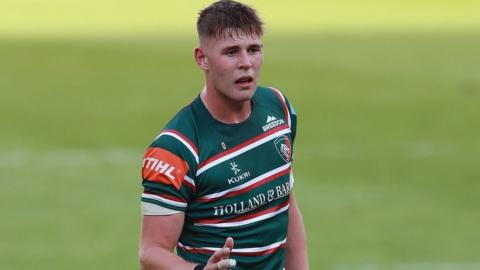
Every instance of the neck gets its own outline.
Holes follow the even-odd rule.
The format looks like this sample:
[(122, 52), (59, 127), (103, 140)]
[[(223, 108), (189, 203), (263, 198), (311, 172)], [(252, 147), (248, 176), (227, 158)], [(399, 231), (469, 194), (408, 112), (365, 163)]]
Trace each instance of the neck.
[(212, 89), (208, 90), (206, 86), (202, 91), (200, 97), (207, 109), (214, 118), (219, 121), (224, 123), (231, 124), (235, 124), (240, 123), (246, 120), (250, 116), (252, 109), (251, 100), (239, 101), (235, 101), (227, 98), (220, 94), (216, 91)]

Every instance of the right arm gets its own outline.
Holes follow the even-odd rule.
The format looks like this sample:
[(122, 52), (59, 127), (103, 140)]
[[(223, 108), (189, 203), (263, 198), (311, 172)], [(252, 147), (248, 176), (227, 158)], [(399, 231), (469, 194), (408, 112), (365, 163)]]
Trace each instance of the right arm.
[[(184, 147), (185, 143), (181, 142), (174, 136), (160, 136), (169, 132), (165, 132), (159, 135), (146, 151), (142, 165), (142, 183), (144, 190), (142, 197), (142, 220), (139, 253), (140, 264), (142, 270), (193, 270), (197, 264), (185, 260), (178, 256), (174, 252), (184, 226), (185, 214), (191, 188), (184, 184), (191, 167), (196, 166), (196, 162), (190, 148)], [(215, 270), (231, 268), (228, 258), (233, 247), (233, 238), (227, 238), (224, 246), (212, 254), (203, 270)], [(164, 197), (164, 196), (177, 198), (176, 202)]]
[(142, 219), (141, 235), (139, 251), (139, 257), (142, 270), (154, 270), (171, 269), (174, 264), (176, 269), (181, 270), (192, 270), (195, 266), (195, 264), (186, 261), (174, 254), (173, 252), (179, 238), (183, 226), (184, 218), (184, 213), (177, 213), (179, 214), (161, 216), (159, 215), (144, 215)]
[[(169, 215), (144, 215), (142, 219), (141, 235), (140, 239), (139, 256), (142, 270), (193, 270), (196, 264), (184, 260), (175, 254), (173, 252), (181, 233), (184, 221), (184, 213)], [(233, 247), (233, 238), (227, 238), (224, 247), (213, 254), (210, 258), (204, 270), (230, 269), (228, 257)], [(219, 269), (217, 265), (222, 265)]]

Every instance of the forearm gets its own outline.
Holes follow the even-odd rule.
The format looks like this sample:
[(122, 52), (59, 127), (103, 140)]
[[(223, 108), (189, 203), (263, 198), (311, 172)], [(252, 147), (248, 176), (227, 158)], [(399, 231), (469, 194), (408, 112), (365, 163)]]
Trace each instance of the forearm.
[(139, 256), (140, 260), (141, 270), (169, 270), (173, 269), (180, 270), (193, 270), (196, 264), (191, 263), (184, 260), (175, 254), (162, 248), (158, 247), (151, 247), (149, 248), (141, 249)]
[(285, 270), (309, 270), (308, 262), (308, 258), (306, 244), (306, 240), (304, 226), (302, 217), (297, 205), (295, 199), (292, 194), (289, 211), (289, 221), (288, 236), (286, 245), (286, 249)]

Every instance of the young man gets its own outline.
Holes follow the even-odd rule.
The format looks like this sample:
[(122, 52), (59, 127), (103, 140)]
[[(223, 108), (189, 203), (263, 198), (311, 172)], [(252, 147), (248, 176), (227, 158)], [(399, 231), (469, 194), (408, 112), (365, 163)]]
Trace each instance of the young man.
[(263, 62), (263, 46), (260, 39), (263, 33), (263, 25), (253, 9), (238, 2), (223, 0), (212, 4), (201, 12), (197, 24), (200, 43), (194, 53), (196, 62), (205, 74), (205, 86), (198, 97), (189, 105), (181, 110), (166, 126), (146, 151), (142, 171), (144, 191), (142, 195), (143, 216), (139, 254), (142, 270), (199, 270), (237, 269), (242, 270), (308, 270), (303, 222), (292, 192), (293, 178), (291, 171), (292, 148), (296, 129), (296, 114), (286, 98), (276, 89), (257, 86), (261, 66)]

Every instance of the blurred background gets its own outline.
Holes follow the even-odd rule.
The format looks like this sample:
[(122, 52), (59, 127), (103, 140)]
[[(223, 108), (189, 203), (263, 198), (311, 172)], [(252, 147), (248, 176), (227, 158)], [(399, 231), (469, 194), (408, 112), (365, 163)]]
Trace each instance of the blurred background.
[[(480, 1), (457, 0), (352, 1), (243, 1), (254, 5), (266, 22), (265, 55), (262, 84), (278, 87), (289, 97), (299, 115), (295, 170), (296, 176), (295, 191), (306, 222), (311, 269), (352, 270), (480, 270), (480, 28)], [(140, 168), (143, 152), (169, 118), (198, 94), (203, 85), (203, 75), (193, 62), (193, 49), (196, 45), (195, 24), (197, 12), (212, 1), (104, 0), (0, 0), (0, 269), (138, 269), (137, 253), (140, 219)]]

